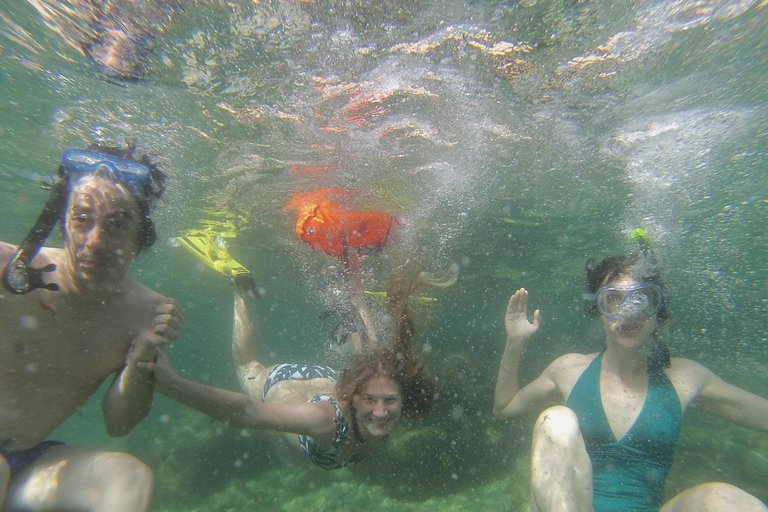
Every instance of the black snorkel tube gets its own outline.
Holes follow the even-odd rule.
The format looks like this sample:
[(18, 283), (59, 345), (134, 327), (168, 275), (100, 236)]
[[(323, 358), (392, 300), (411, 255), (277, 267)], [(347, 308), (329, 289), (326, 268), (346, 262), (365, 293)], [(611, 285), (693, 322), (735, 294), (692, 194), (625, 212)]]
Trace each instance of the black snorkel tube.
[(57, 181), (53, 186), (53, 191), (44, 208), (33, 227), (21, 243), (13, 258), (5, 267), (2, 277), (2, 283), (5, 289), (14, 294), (25, 294), (38, 288), (42, 288), (52, 291), (58, 291), (61, 287), (56, 283), (44, 283), (43, 274), (56, 271), (56, 265), (52, 263), (40, 268), (33, 268), (28, 265), (36, 256), (60, 218), (60, 213), (66, 204), (68, 187), (68, 180), (64, 178)]

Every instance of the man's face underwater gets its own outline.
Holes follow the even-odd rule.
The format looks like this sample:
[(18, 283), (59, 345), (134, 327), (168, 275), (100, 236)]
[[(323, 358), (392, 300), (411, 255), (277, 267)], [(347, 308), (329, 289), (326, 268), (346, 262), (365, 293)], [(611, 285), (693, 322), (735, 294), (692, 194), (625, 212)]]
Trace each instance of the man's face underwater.
[(116, 283), (123, 278), (138, 252), (138, 239), (140, 227), (140, 216), (138, 204), (131, 194), (122, 186), (100, 176), (86, 176), (76, 182), (69, 199), (65, 225), (67, 253), (71, 270), (75, 279), (95, 284)]

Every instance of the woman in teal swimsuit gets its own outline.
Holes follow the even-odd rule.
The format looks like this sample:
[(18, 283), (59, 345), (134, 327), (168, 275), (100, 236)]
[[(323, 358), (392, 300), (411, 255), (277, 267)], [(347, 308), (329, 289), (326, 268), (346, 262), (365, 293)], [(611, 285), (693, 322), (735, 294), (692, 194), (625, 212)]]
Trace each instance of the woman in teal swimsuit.
[[(166, 396), (237, 428), (267, 429), (283, 432), (290, 443), (305, 453), (312, 462), (325, 469), (334, 469), (366, 459), (381, 448), (400, 416), (419, 417), (430, 411), (434, 395), (434, 383), (423, 374), (425, 363), (423, 354), (415, 343), (415, 335), (407, 306), (408, 297), (421, 285), (449, 286), (456, 278), (440, 282), (406, 265), (391, 279), (387, 295), (387, 315), (391, 318), (392, 334), (389, 341), (380, 345), (373, 345), (374, 335), (364, 337), (368, 345), (357, 339), (351, 342), (360, 350), (352, 359), (350, 368), (338, 374), (329, 367), (299, 364), (262, 365), (257, 356), (257, 345), (247, 307), (248, 281), (235, 279), (234, 327), (232, 350), (243, 393), (211, 387), (182, 378), (174, 372), (164, 354), (158, 351), (156, 363), (141, 363), (141, 368), (154, 371), (154, 388)], [(353, 298), (355, 307), (363, 308), (362, 297)], [(352, 337), (362, 337), (358, 331)]]
[(664, 504), (664, 483), (669, 471), (680, 432), (682, 413), (694, 402), (710, 412), (745, 427), (768, 431), (768, 400), (728, 384), (695, 361), (669, 357), (665, 344), (657, 342), (649, 356), (645, 347), (655, 338), (655, 330), (666, 318), (663, 283), (655, 266), (642, 255), (608, 257), (593, 268), (587, 267), (588, 309), (600, 319), (606, 333), (606, 348), (598, 354), (566, 354), (553, 361), (538, 378), (521, 388), (518, 377), (521, 357), (528, 340), (539, 328), (541, 317), (537, 309), (530, 323), (527, 317), (527, 291), (521, 288), (511, 298), (505, 315), (506, 343), (496, 383), (494, 414), (508, 418), (527, 412), (538, 412), (554, 402), (565, 403), (543, 410), (536, 421), (532, 443), (531, 481), (532, 511), (604, 511), (627, 512), (725, 511), (765, 512), (768, 508), (752, 495), (726, 483), (708, 483), (686, 490)]

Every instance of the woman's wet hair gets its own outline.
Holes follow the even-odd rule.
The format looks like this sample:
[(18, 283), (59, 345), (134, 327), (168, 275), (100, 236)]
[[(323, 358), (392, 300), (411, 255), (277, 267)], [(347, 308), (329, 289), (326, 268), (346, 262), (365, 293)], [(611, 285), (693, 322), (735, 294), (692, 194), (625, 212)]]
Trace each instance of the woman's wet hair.
[(423, 362), (419, 364), (414, 364), (392, 346), (385, 345), (377, 348), (370, 352), (354, 356), (349, 368), (341, 372), (339, 381), (336, 387), (337, 398), (354, 411), (354, 399), (371, 379), (382, 376), (390, 378), (399, 385), (402, 402), (402, 413), (405, 417), (412, 418), (424, 417), (430, 413), (435, 395), (435, 385), (433, 379), (425, 375)]
[[(600, 288), (609, 284), (621, 276), (630, 276), (642, 283), (653, 284), (661, 288), (664, 296), (661, 308), (656, 316), (657, 326), (665, 323), (667, 319), (667, 290), (658, 268), (650, 255), (641, 252), (632, 254), (608, 256), (596, 264), (593, 258), (588, 259), (585, 267), (586, 275), (586, 291), (591, 297), (595, 296)], [(669, 350), (665, 342), (657, 337), (654, 330), (654, 336), (656, 344), (651, 355), (651, 359), (658, 362), (664, 367), (670, 367), (670, 355)], [(585, 312), (596, 317), (601, 315), (597, 307), (596, 301), (592, 299), (585, 299), (584, 306)]]
[[(136, 149), (135, 144), (131, 143), (124, 147), (107, 146), (96, 144), (89, 145), (86, 149), (88, 151), (110, 155), (130, 160), (144, 164), (150, 169), (150, 179), (140, 188), (138, 194), (131, 188), (131, 194), (138, 204), (140, 221), (138, 240), (138, 252), (152, 246), (156, 240), (156, 231), (154, 223), (151, 218), (151, 214), (157, 201), (163, 194), (165, 190), (167, 177), (157, 166), (147, 154), (136, 155)], [(66, 221), (67, 209), (61, 211), (61, 226), (64, 231)], [(71, 191), (71, 182), (66, 185)]]
[(381, 376), (389, 377), (399, 384), (402, 400), (402, 413), (405, 417), (414, 418), (424, 417), (431, 411), (436, 389), (434, 380), (426, 374), (426, 360), (423, 352), (416, 342), (416, 333), (415, 324), (408, 306), (408, 300), (415, 290), (424, 285), (443, 287), (450, 286), (456, 279), (455, 273), (443, 280), (434, 279), (426, 273), (418, 271), (418, 264), (413, 260), (409, 260), (397, 267), (390, 277), (387, 289), (386, 312), (392, 323), (392, 332), (389, 340), (370, 352), (356, 355), (353, 359), (350, 368), (341, 372), (340, 379), (336, 387), (337, 397), (354, 411), (353, 399), (371, 379)]

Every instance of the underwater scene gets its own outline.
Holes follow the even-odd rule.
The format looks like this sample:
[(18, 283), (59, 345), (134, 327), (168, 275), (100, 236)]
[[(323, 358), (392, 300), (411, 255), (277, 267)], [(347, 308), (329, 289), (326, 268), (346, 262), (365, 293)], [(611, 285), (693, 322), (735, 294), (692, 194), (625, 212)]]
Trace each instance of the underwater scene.
[[(458, 276), (453, 286), (421, 289), (410, 301), (418, 342), (437, 387), (433, 409), (427, 418), (399, 421), (379, 454), (333, 472), (317, 467), (274, 432), (230, 427), (157, 393), (149, 416), (125, 437), (108, 436), (100, 402), (112, 379), (48, 438), (133, 454), (155, 472), (154, 512), (301, 511), (529, 511), (531, 436), (536, 415), (504, 421), (493, 416), (494, 388), (505, 343), (504, 316), (511, 294), (526, 287), (531, 311), (541, 309), (541, 327), (522, 355), (520, 378), (526, 384), (562, 354), (599, 352), (606, 343), (600, 322), (583, 310), (586, 260), (635, 251), (634, 229), (644, 229), (665, 279), (668, 318), (664, 335), (672, 355), (697, 361), (731, 384), (766, 398), (768, 390), (768, 0), (524, 0), (507, 2), (482, 0), (3, 0), (0, 9), (0, 240), (19, 245), (40, 214), (65, 149), (134, 144), (168, 175), (167, 189), (153, 211), (158, 240), (132, 264), (128, 276), (181, 304), (185, 320), (183, 333), (165, 352), (177, 372), (188, 379), (232, 391), (241, 390), (232, 360), (232, 284), (189, 252), (179, 237), (189, 233), (206, 236), (252, 273), (260, 293), (249, 305), (263, 363), (314, 363), (342, 370), (350, 359), (332, 312), (343, 278), (340, 257), (298, 236), (296, 197), (315, 190), (342, 190), (352, 209), (385, 213), (393, 219), (389, 235), (361, 260), (362, 279), (371, 308), (379, 317), (387, 278), (395, 262), (412, 256), (433, 277)], [(686, 411), (664, 497), (705, 482), (726, 481), (768, 503), (768, 433), (731, 424), (693, 405)], [(64, 247), (57, 226), (46, 245)]]

